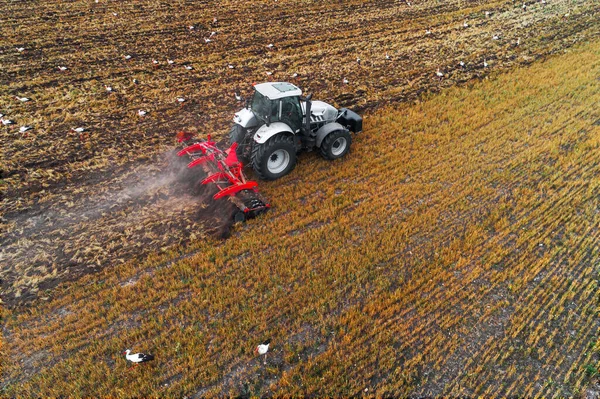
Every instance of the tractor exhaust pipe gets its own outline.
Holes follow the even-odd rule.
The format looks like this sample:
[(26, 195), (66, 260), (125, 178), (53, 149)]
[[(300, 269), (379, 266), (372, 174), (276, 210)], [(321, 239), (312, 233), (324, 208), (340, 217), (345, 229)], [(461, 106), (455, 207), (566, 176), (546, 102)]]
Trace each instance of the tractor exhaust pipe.
[(310, 131), (310, 127), (311, 106), (312, 93), (305, 97), (300, 96), (300, 100), (301, 100), (306, 102), (305, 110), (306, 108), (306, 114), (305, 118), (304, 123), (305, 130), (307, 135), (309, 135), (311, 130)]

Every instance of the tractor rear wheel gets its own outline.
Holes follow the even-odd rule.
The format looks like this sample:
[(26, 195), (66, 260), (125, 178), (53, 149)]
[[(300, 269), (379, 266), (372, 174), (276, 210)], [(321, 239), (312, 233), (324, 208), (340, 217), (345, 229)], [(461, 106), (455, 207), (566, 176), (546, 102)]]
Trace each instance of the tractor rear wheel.
[(281, 134), (277, 134), (262, 144), (254, 143), (252, 151), (252, 165), (254, 170), (261, 179), (266, 180), (275, 180), (287, 174), (293, 170), (296, 164), (296, 148), (292, 136)]
[(239, 160), (243, 165), (247, 165), (250, 161), (251, 153), (251, 148), (250, 150), (251, 143), (247, 137), (247, 130), (238, 124), (234, 124), (231, 128), (229, 136), (229, 144), (237, 143), (238, 145), (236, 150), (236, 154)]
[(343, 157), (349, 150), (351, 145), (352, 139), (351, 135), (349, 131), (345, 129), (346, 130), (337, 130), (332, 132), (325, 137), (322, 142), (320, 148), (322, 156), (326, 159), (332, 160)]

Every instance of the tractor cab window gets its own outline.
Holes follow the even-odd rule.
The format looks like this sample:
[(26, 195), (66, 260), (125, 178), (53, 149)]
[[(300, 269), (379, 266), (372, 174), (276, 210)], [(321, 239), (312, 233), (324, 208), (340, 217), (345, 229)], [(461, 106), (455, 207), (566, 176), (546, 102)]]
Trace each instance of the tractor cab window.
[(251, 108), (255, 116), (260, 120), (265, 123), (268, 121), (269, 117), (271, 122), (277, 121), (279, 114), (279, 101), (273, 101), (263, 95), (257, 91), (255, 91), (254, 96), (252, 102)]
[(281, 121), (287, 124), (291, 127), (294, 132), (297, 132), (302, 126), (302, 111), (298, 97), (285, 97), (281, 99)]

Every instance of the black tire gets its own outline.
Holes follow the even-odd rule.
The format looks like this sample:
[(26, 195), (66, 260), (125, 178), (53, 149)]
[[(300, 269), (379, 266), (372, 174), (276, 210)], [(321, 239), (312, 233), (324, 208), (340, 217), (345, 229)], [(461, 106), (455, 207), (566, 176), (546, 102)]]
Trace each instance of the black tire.
[(344, 156), (349, 150), (351, 145), (352, 139), (350, 132), (345, 129), (343, 130), (337, 130), (332, 132), (325, 137), (322, 142), (320, 148), (321, 154), (325, 159), (332, 160), (340, 158)]
[(275, 180), (291, 172), (294, 168), (296, 164), (296, 149), (292, 136), (280, 133), (272, 137), (266, 142), (262, 144), (254, 143), (252, 151), (252, 165), (254, 170), (261, 180)]
[(247, 130), (240, 125), (234, 124), (231, 128), (229, 136), (229, 144), (237, 143), (238, 145), (236, 152), (238, 159), (243, 165), (247, 165), (251, 159), (251, 148), (252, 143), (247, 136)]

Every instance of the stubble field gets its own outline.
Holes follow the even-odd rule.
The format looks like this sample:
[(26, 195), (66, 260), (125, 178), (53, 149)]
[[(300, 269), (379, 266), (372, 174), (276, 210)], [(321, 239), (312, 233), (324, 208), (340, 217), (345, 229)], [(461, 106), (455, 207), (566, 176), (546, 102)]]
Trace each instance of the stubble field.
[[(585, 1), (530, 3), (527, 12), (511, 2), (320, 3), (279, 1), (244, 4), (222, 2), (220, 8), (200, 3), (7, 3), (2, 29), (10, 44), (2, 48), (3, 113), (16, 123), (3, 129), (2, 299), (14, 308), (4, 310), (2, 390), (6, 395), (240, 395), (295, 394), (386, 395), (413, 394), (576, 395), (597, 391), (598, 161), (600, 49), (594, 41), (558, 56), (480, 83), (472, 83), (409, 103), (383, 106), (524, 63), (598, 36), (598, 8)], [(365, 132), (356, 138), (350, 156), (334, 164), (305, 153), (293, 175), (260, 186), (275, 208), (263, 217), (232, 229), (230, 240), (213, 238), (207, 201), (184, 188), (167, 168), (173, 132), (185, 128), (205, 133), (224, 133), (237, 104), (232, 92), (248, 94), (251, 81), (293, 80), (319, 99), (365, 111)], [(156, 354), (156, 362), (130, 371), (120, 352), (127, 347)], [(269, 337), (274, 341), (266, 365), (252, 354), (255, 344)], [(97, 271), (51, 290), (56, 282)], [(276, 23), (266, 24), (246, 16), (259, 14)], [(26, 124), (34, 128), (22, 135), (17, 128)], [(15, 100), (14, 95), (32, 97), (28, 103)], [(446, 75), (441, 81), (434, 77), (437, 67)], [(82, 136), (69, 129), (85, 125)], [(137, 117), (137, 109), (149, 110), (145, 117)], [(176, 96), (188, 99), (181, 107)]]

